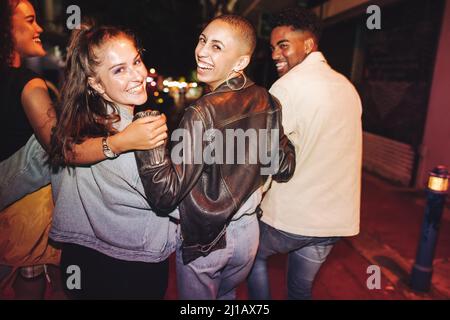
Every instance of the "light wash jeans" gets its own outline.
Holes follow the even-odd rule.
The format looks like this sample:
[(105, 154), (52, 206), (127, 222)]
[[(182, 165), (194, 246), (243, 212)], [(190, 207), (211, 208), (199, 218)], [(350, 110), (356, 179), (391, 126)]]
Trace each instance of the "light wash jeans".
[(258, 222), (256, 214), (242, 216), (237, 220), (230, 223), (226, 232), (226, 240), (227, 244), (226, 248), (211, 252), (208, 256), (198, 258), (186, 265), (183, 265), (181, 251), (181, 240), (180, 236), (177, 247), (176, 259), (178, 295), (179, 299), (184, 300), (198, 299), (199, 300), (212, 300), (216, 299), (225, 300), (232, 300), (236, 298), (235, 290), (238, 285), (245, 280), (252, 266), (258, 246), (259, 232)]
[(267, 300), (271, 299), (269, 281), (267, 267), (267, 258), (275, 254), (283, 253), (288, 253), (288, 272), (287, 277), (288, 299), (293, 300), (306, 300), (311, 299), (311, 292), (314, 279), (321, 266), (329, 254), (333, 246), (340, 238), (338, 237), (310, 237), (292, 234), (274, 228), (260, 221), (260, 242), (256, 258), (248, 279), (249, 298), (253, 300)]
[(50, 167), (46, 164), (47, 158), (47, 154), (33, 134), (25, 145), (6, 160), (0, 162), (0, 211), (7, 207), (16, 201), (28, 194), (34, 192), (50, 183)]

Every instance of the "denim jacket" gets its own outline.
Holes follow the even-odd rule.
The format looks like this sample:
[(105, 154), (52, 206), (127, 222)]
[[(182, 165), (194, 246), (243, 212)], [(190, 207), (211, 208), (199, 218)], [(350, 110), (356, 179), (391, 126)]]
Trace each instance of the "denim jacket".
[[(158, 262), (166, 259), (175, 250), (177, 225), (176, 221), (170, 216), (158, 216), (149, 206), (138, 172), (134, 152), (125, 153), (114, 159), (105, 160), (88, 167), (63, 168), (56, 174), (52, 174), (52, 187), (55, 206), (52, 225), (49, 236), (53, 240), (65, 243), (73, 243), (91, 248), (117, 259), (129, 261)], [(121, 113), (120, 130), (133, 120), (131, 115), (120, 109)]]
[(0, 175), (2, 178), (0, 181), (0, 211), (26, 195), (35, 191), (49, 184), (50, 182), (50, 172), (49, 167), (46, 163), (47, 159), (47, 154), (33, 134), (26, 144), (9, 158), (0, 163)]
[[(138, 173), (133, 152), (124, 154), (113, 160), (106, 160), (90, 167), (65, 168), (51, 176), (49, 166), (45, 164), (48, 156), (33, 134), (27, 144), (10, 157), (0, 163), (0, 173), (3, 178), (0, 182), (0, 210), (5, 208), (26, 195), (52, 182), (53, 194), (55, 205), (54, 217), (50, 237), (57, 241), (75, 243), (89, 247), (119, 259), (135, 261), (158, 262), (168, 257), (175, 249), (177, 209), (169, 216), (159, 217), (150, 209)], [(122, 112), (121, 117), (120, 129), (124, 128), (132, 119)]]

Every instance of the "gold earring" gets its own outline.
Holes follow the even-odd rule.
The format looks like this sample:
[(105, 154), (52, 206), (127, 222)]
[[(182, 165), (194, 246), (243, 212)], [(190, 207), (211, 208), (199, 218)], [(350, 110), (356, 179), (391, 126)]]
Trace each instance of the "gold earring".
[[(237, 70), (237, 71), (233, 69), (227, 76), (226, 83), (229, 88), (234, 91), (238, 91), (244, 88), (246, 84), (247, 80), (247, 79), (245, 75), (242, 71)], [(230, 75), (234, 74), (232, 73), (237, 73), (244, 78), (244, 81), (242, 86), (238, 88), (234, 88), (230, 85), (229, 81), (230, 79)]]

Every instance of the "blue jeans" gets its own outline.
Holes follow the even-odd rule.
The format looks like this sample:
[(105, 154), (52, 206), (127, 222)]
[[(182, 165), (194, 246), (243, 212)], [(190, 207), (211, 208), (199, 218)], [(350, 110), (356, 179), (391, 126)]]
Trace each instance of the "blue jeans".
[(226, 248), (214, 251), (205, 257), (200, 257), (186, 265), (183, 264), (181, 253), (181, 241), (180, 236), (177, 247), (176, 259), (178, 295), (179, 299), (186, 300), (194, 299), (203, 300), (211, 300), (215, 299), (226, 300), (230, 300), (235, 299), (235, 290), (238, 285), (246, 279), (251, 268), (258, 248), (259, 230), (256, 214), (248, 216), (243, 216), (239, 219), (231, 222), (227, 228), (226, 235), (227, 244)]
[(285, 232), (274, 228), (260, 221), (260, 243), (255, 261), (252, 269), (248, 278), (249, 298), (253, 300), (267, 300), (271, 299), (267, 266), (267, 258), (275, 254), (283, 253), (288, 253), (288, 272), (287, 277), (288, 299), (293, 300), (302, 300), (311, 299), (311, 293), (313, 281), (323, 262), (325, 261), (333, 246), (339, 239), (339, 237), (308, 237)]

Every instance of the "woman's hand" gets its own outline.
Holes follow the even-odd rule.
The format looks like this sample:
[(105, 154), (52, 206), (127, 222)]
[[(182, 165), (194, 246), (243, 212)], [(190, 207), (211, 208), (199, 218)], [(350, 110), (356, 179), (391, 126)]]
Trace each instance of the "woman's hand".
[(158, 116), (150, 116), (137, 119), (131, 123), (122, 131), (108, 138), (108, 142), (109, 146), (114, 153), (119, 154), (127, 151), (136, 150), (145, 150), (152, 149), (164, 144), (168, 136), (168, 129), (166, 123), (166, 116), (162, 114)]

